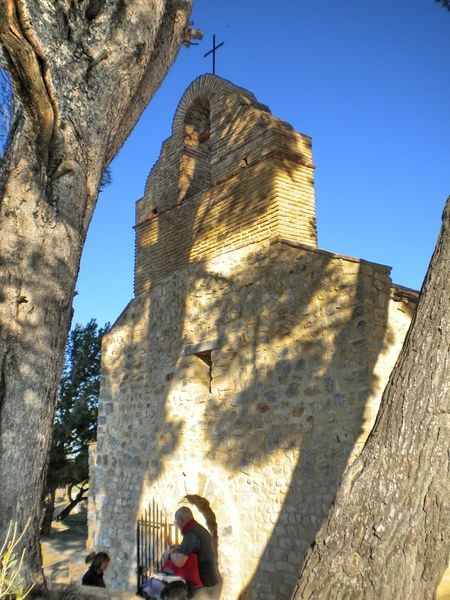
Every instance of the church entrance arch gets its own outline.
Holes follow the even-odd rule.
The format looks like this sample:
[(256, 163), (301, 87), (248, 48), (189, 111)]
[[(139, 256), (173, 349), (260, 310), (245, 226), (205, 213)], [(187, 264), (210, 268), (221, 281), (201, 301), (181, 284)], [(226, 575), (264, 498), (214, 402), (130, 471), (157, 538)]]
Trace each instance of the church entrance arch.
[(196, 474), (199, 485), (198, 493), (189, 493), (184, 495), (179, 502), (179, 506), (188, 504), (193, 511), (195, 518), (209, 530), (216, 546), (219, 562), (219, 568), (223, 581), (223, 589), (222, 594), (224, 598), (238, 598), (240, 593), (241, 579), (242, 579), (240, 553), (240, 521), (236, 506), (224, 484), (224, 473), (219, 469), (212, 469), (208, 474), (203, 471)]
[(184, 497), (189, 503), (197, 508), (204, 518), (207, 527), (213, 539), (216, 551), (218, 551), (218, 528), (217, 523), (216, 516), (211, 507), (207, 499), (195, 494), (189, 494)]

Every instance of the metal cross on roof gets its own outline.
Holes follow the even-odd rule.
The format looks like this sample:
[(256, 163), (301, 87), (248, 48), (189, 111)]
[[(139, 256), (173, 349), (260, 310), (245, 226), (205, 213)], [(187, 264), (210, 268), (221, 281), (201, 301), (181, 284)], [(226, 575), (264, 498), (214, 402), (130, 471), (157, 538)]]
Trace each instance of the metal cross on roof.
[(205, 54), (204, 55), (205, 58), (211, 54), (212, 54), (213, 58), (212, 60), (213, 62), (213, 69), (212, 71), (214, 75), (215, 73), (215, 58), (216, 50), (225, 44), (222, 42), (216, 46), (216, 37), (214, 33), (213, 38), (213, 48)]

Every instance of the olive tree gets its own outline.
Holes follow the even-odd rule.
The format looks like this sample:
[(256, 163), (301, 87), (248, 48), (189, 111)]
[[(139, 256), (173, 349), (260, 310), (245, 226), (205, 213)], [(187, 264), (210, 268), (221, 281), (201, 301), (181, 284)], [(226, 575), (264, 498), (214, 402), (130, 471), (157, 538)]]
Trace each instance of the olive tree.
[(164, 77), (182, 42), (189, 43), (190, 0), (0, 0), (0, 46), (14, 92), (14, 109), (9, 139), (0, 165), (0, 539), (4, 539), (7, 524), (14, 521), (19, 527), (31, 519), (22, 541), (26, 549), (23, 573), (24, 583), (40, 585), (43, 581), (38, 543), (41, 515), (41, 503), (57, 390), (63, 359), (81, 253), (96, 201), (102, 174), (121, 146)]

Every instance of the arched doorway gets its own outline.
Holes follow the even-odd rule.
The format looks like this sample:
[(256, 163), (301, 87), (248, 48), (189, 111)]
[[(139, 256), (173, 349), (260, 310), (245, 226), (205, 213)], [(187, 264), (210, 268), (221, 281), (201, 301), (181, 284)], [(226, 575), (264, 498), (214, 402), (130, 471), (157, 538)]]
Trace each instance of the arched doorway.
[(218, 528), (217, 523), (216, 516), (211, 507), (207, 499), (199, 495), (195, 494), (189, 494), (184, 497), (191, 505), (195, 506), (202, 515), (205, 521), (206, 526), (210, 533), (213, 539), (216, 551), (218, 551)]

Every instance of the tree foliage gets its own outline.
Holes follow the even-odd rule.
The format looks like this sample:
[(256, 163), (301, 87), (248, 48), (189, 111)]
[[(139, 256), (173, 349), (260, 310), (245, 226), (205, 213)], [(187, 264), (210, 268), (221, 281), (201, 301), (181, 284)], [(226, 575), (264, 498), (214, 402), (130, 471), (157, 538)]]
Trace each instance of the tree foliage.
[(108, 166), (104, 171), (101, 178), (99, 186), (99, 192), (102, 192), (104, 189), (112, 184), (112, 175), (111, 168)]
[(109, 327), (108, 323), (102, 328), (98, 327), (96, 320), (92, 319), (84, 326), (77, 324), (69, 334), (65, 355), (64, 367), (59, 387), (47, 481), (47, 492), (62, 486), (74, 485), (88, 480), (88, 444), (96, 439), (97, 412), (100, 383), (101, 345), (102, 337)]
[(450, 11), (450, 0), (436, 0), (437, 2), (441, 4)]

